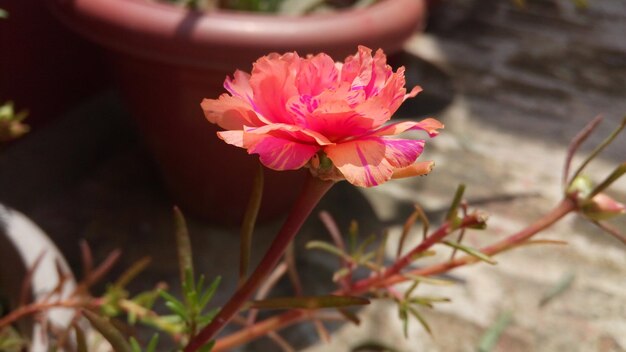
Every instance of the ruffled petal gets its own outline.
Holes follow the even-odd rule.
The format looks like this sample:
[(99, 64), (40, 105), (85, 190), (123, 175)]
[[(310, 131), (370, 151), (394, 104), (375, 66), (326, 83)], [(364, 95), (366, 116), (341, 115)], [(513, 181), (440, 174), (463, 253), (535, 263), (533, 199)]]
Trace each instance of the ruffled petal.
[(225, 129), (234, 130), (238, 130), (243, 129), (243, 126), (261, 126), (265, 124), (261, 117), (254, 111), (250, 104), (240, 98), (231, 96), (225, 93), (221, 95), (218, 99), (204, 99), (201, 103), (201, 107), (208, 121), (216, 124)]
[(310, 56), (303, 60), (302, 60), (298, 74), (296, 78), (296, 85), (300, 95), (316, 96), (325, 90), (334, 87), (338, 82), (339, 72), (332, 58), (326, 54), (322, 53), (314, 56)]
[(273, 124), (259, 127), (244, 127), (244, 131), (247, 133), (260, 135), (267, 134), (280, 138), (289, 140), (305, 144), (315, 144), (321, 146), (334, 144), (324, 136), (316, 132), (299, 126), (284, 124)]
[(273, 123), (285, 123), (294, 124), (294, 119), (287, 109), (287, 103), (290, 98), (299, 94), (296, 85), (296, 78), (300, 64), (301, 58), (295, 53), (289, 53), (281, 56), (277, 54), (273, 54), (260, 58), (255, 62), (249, 82), (254, 94), (254, 106), (256, 111), (260, 113), (269, 121)]
[(252, 106), (254, 104), (253, 99), (253, 92), (249, 82), (250, 74), (247, 73), (240, 70), (236, 70), (233, 78), (228, 76), (224, 82), (224, 87), (231, 95), (247, 102)]
[(443, 124), (437, 120), (433, 118), (427, 118), (423, 120), (418, 122), (408, 121), (390, 124), (383, 127), (373, 132), (372, 135), (377, 136), (396, 135), (406, 131), (413, 130), (421, 130), (426, 131), (429, 135), (431, 137), (438, 135), (439, 131), (437, 130), (445, 128)]
[(364, 89), (367, 97), (375, 96), (385, 87), (388, 80), (393, 74), (393, 69), (387, 64), (385, 55), (381, 49), (378, 49), (375, 54), (372, 60), (371, 74), (370, 79), (367, 85)]
[(326, 154), (349, 182), (357, 186), (370, 187), (384, 183), (392, 177), (394, 170), (412, 165), (423, 150), (424, 141), (404, 140), (386, 140), (381, 138), (372, 137), (324, 147)]
[(224, 131), (218, 132), (218, 136), (227, 143), (233, 145), (247, 149), (249, 154), (258, 154), (262, 164), (271, 169), (276, 170), (294, 170), (302, 168), (317, 152), (321, 148), (317, 146), (304, 144), (266, 134), (260, 134), (248, 133), (244, 131)]
[(332, 141), (340, 141), (347, 138), (365, 134), (373, 129), (375, 121), (362, 115), (357, 112), (352, 110), (345, 101), (334, 101), (325, 104), (313, 112), (307, 122), (308, 128), (322, 134)]

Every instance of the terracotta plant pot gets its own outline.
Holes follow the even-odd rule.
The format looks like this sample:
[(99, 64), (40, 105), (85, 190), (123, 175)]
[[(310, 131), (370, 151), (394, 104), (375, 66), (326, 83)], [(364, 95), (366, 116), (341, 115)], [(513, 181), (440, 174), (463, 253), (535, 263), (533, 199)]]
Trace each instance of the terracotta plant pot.
[[(145, 140), (161, 167), (167, 184), (179, 205), (191, 212), (219, 222), (240, 222), (250, 192), (253, 176), (257, 168), (256, 158), (239, 149), (228, 146), (215, 137), (216, 127), (206, 122), (199, 106), (201, 98), (218, 96), (225, 91), (222, 85), (225, 77), (237, 69), (249, 71), (254, 60), (270, 52), (296, 51), (301, 54), (325, 52), (340, 60), (355, 52), (358, 44), (384, 49), (388, 54), (400, 50), (404, 41), (424, 24), (426, 6), (424, 0), (393, 0), (381, 1), (368, 8), (298, 18), (246, 13), (222, 12), (200, 13), (145, 0), (48, 0), (63, 22), (89, 38), (110, 49), (116, 66), (124, 96)], [(264, 198), (261, 217), (277, 216), (287, 210), (298, 191), (302, 172), (267, 172)]]
[[(58, 249), (39, 227), (22, 214), (14, 210), (7, 208), (0, 204), (0, 291), (9, 304), (9, 308), (15, 308), (20, 298), (22, 288), (22, 284), (27, 272), (34, 266), (38, 258), (42, 256), (37, 268), (33, 273), (31, 284), (31, 300), (37, 301), (45, 297), (56, 288), (59, 278), (57, 267), (66, 275), (72, 278), (66, 281), (61, 291), (47, 298), (52, 300), (68, 296), (75, 289), (75, 283), (68, 265)], [(18, 327), (21, 333), (30, 339), (30, 351), (48, 351), (48, 344), (42, 324), (38, 320), (24, 319)], [(72, 323), (73, 313), (71, 309), (55, 308), (45, 311), (48, 323), (58, 328), (66, 328)]]

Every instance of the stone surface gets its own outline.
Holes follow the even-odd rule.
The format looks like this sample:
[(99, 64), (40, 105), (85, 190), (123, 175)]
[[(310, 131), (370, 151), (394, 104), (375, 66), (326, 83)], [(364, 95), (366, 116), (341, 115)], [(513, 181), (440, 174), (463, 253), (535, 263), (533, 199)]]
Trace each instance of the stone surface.
[[(358, 190), (343, 183), (334, 189), (319, 208), (331, 211), (343, 231), (353, 218), (359, 221), (362, 234), (381, 234), (384, 228), (390, 228), (391, 243), (398, 238), (402, 224), (416, 202), (422, 205), (435, 225), (444, 216), (457, 184), (464, 182), (470, 207), (491, 213), (488, 231), (467, 233), (465, 242), (474, 246), (489, 243), (515, 231), (547, 212), (561, 197), (561, 172), (568, 142), (594, 115), (603, 114), (606, 120), (582, 148), (583, 154), (604, 138), (626, 113), (626, 6), (622, 0), (589, 1), (588, 9), (578, 10), (571, 1), (528, 0), (527, 9), (519, 9), (509, 0), (457, 0), (443, 2), (433, 11), (427, 33), (416, 35), (407, 45), (405, 54), (394, 58), (394, 62), (406, 65), (410, 84), (421, 84), (425, 91), (401, 110), (400, 117), (434, 115), (447, 125), (445, 132), (428, 144), (424, 159), (436, 160), (437, 169), (428, 177), (392, 182), (374, 189)], [(626, 246), (573, 215), (540, 236), (569, 242), (567, 246), (535, 246), (517, 249), (497, 257), (498, 265), (479, 264), (453, 271), (446, 277), (457, 283), (449, 287), (421, 285), (416, 294), (450, 297), (453, 302), (437, 304), (435, 309), (420, 311), (433, 329), (430, 337), (416, 320), (410, 322), (408, 339), (404, 339), (396, 307), (390, 302), (378, 301), (360, 312), (362, 326), (335, 326), (331, 343), (310, 346), (307, 352), (366, 350), (355, 347), (373, 341), (393, 347), (393, 351), (474, 351), (485, 330), (504, 312), (511, 312), (513, 318), (498, 344), (496, 351), (626, 351)], [(45, 129), (38, 131), (0, 154), (0, 195), (5, 203), (14, 206), (36, 221), (61, 246), (73, 268), (80, 268), (78, 240), (87, 239), (99, 260), (116, 247), (124, 249), (124, 256), (113, 275), (147, 254), (156, 259), (134, 288), (146, 288), (162, 279), (176, 289), (177, 272), (173, 250), (171, 203), (151, 159), (141, 147), (116, 94), (101, 95)], [(211, 277), (221, 274), (225, 277), (215, 304), (223, 302), (236, 284), (236, 255), (222, 255), (238, 251), (237, 229), (216, 226), (189, 219), (198, 269)], [(332, 290), (331, 275), (338, 265), (335, 259), (319, 252), (304, 251), (304, 243), (310, 238), (329, 238), (317, 218), (309, 220), (297, 244), (300, 265), (308, 294), (323, 294)], [(589, 169), (597, 182), (626, 157), (626, 137), (622, 136)], [(286, 333), (295, 346), (302, 349), (318, 340), (313, 326), (305, 324)], [(255, 238), (255, 259), (261, 254), (280, 222), (261, 224)], [(566, 277), (574, 275), (572, 286), (543, 307), (538, 306), (543, 296)], [(626, 202), (626, 180), (620, 180), (610, 194)], [(279, 349), (266, 341), (248, 348), (260, 351)], [(428, 260), (446, 260), (448, 249), (436, 247), (440, 255)], [(414, 243), (419, 237), (417, 228), (410, 238)], [(624, 232), (625, 221), (614, 224)], [(395, 249), (391, 245), (387, 254), (392, 257)], [(288, 283), (279, 287), (288, 294)]]

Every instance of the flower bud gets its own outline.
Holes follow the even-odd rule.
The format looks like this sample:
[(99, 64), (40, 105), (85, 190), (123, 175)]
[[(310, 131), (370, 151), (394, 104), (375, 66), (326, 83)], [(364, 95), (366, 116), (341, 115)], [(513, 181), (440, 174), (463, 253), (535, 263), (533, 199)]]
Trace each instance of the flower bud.
[(604, 220), (621, 215), (626, 214), (626, 206), (603, 193), (600, 193), (581, 204), (581, 212), (587, 217), (596, 221)]

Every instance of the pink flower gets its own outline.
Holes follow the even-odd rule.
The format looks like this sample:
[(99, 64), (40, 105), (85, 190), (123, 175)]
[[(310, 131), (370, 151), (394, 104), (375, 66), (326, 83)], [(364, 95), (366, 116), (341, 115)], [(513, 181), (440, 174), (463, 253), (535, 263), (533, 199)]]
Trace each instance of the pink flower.
[(269, 168), (276, 170), (290, 170), (309, 167), (314, 174), (326, 179), (345, 179), (358, 186), (371, 187), (388, 181), (395, 174), (403, 177), (428, 173), (433, 163), (414, 163), (423, 150), (425, 140), (394, 139), (389, 137), (411, 130), (425, 130), (432, 138), (443, 126), (439, 121), (429, 118), (419, 122), (399, 122), (385, 125), (404, 100), (416, 96), (422, 89), (416, 86), (407, 95), (403, 67), (394, 72), (387, 64), (385, 54), (379, 49), (373, 57), (371, 49), (361, 46), (356, 54), (347, 58), (344, 63), (334, 62), (326, 53), (303, 58), (294, 53), (279, 54), (273, 53), (256, 60), (251, 74), (236, 70), (233, 78), (228, 77), (223, 85), (230, 94), (224, 93), (217, 99), (204, 99), (201, 105), (207, 119), (225, 129), (217, 135), (227, 143), (246, 149), (251, 154), (258, 154), (262, 163)]

